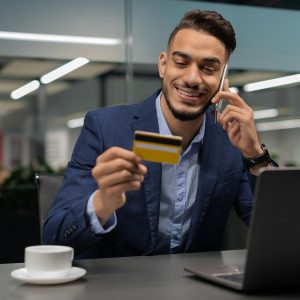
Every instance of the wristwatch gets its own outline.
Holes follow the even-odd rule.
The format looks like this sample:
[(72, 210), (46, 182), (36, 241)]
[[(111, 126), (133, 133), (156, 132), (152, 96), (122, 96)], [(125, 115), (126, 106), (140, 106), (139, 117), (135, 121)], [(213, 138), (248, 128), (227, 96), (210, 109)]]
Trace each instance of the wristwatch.
[(254, 157), (244, 157), (243, 155), (243, 161), (245, 165), (246, 168), (249, 169), (256, 165), (260, 164), (264, 162), (267, 162), (273, 165), (273, 160), (272, 160), (266, 147), (264, 144), (261, 144), (261, 148), (263, 151), (263, 153)]

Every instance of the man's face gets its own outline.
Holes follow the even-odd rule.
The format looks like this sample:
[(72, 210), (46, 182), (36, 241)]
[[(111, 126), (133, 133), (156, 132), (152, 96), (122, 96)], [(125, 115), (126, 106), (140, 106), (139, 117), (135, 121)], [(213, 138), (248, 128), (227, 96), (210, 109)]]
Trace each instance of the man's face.
[(167, 52), (161, 53), (158, 62), (159, 72), (162, 79), (163, 77), (163, 84), (162, 107), (165, 113), (167, 109), (177, 119), (184, 121), (194, 120), (200, 117), (208, 108), (211, 100), (218, 90), (220, 82), (222, 71), (227, 59), (226, 50), (224, 44), (218, 39), (206, 32), (189, 29), (181, 29), (175, 36)]

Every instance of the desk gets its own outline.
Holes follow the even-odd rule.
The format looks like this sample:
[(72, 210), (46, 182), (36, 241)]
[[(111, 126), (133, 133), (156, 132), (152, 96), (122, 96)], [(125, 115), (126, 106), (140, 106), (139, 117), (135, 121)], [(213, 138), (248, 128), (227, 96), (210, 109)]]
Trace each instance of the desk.
[[(85, 277), (76, 281), (66, 284), (49, 286), (45, 285), (43, 286), (24, 284), (10, 277), (10, 272), (17, 268), (23, 267), (23, 264), (6, 264), (0, 265), (0, 296), (1, 300), (15, 299), (38, 300), (91, 300), (95, 299), (100, 300), (113, 300), (117, 299), (128, 300), (132, 300), (136, 299), (141, 300), (188, 300), (190, 299), (221, 300), (247, 299), (251, 298), (259, 300), (272, 299), (300, 299), (300, 288), (281, 291), (261, 292), (254, 294), (242, 294), (198, 279), (183, 270), (184, 266), (196, 263), (199, 256), (208, 255), (210, 253), (196, 253), (192, 254), (181, 254), (140, 257), (114, 258), (90, 260), (82, 260), (74, 264), (86, 269), (87, 273)], [(233, 256), (238, 256), (239, 251), (226, 252)]]

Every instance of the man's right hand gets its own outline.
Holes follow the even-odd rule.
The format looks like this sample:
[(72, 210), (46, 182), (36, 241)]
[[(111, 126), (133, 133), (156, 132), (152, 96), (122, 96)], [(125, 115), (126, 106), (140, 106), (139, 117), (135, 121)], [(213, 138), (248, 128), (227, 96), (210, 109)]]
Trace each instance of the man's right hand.
[(99, 187), (94, 196), (94, 210), (100, 221), (103, 226), (115, 211), (126, 203), (126, 199), (125, 192), (132, 190), (138, 190), (143, 182), (147, 169), (141, 162), (141, 158), (133, 152), (119, 147), (112, 147), (97, 157), (96, 164), (92, 170), (92, 174)]

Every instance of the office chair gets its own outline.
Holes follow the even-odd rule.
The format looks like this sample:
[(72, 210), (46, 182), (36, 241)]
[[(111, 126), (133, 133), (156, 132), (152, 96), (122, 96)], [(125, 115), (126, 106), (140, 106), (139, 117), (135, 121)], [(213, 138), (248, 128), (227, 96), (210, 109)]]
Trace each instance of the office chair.
[(40, 232), (41, 242), (42, 240), (42, 234), (43, 226), (49, 210), (60, 187), (63, 179), (63, 175), (53, 174), (41, 173), (37, 173), (35, 177), (38, 189), (38, 198), (39, 218)]
[(238, 216), (234, 209), (232, 209), (229, 216), (225, 229), (223, 239), (222, 250), (227, 250), (242, 249), (246, 248), (247, 244), (248, 226), (245, 224), (243, 222)]
[[(226, 250), (243, 249), (247, 247), (248, 228), (238, 216), (234, 209), (232, 208), (226, 225), (224, 233), (223, 238), (222, 250)], [(250, 174), (248, 174), (248, 178), (252, 192), (255, 193), (255, 191), (256, 177)]]

